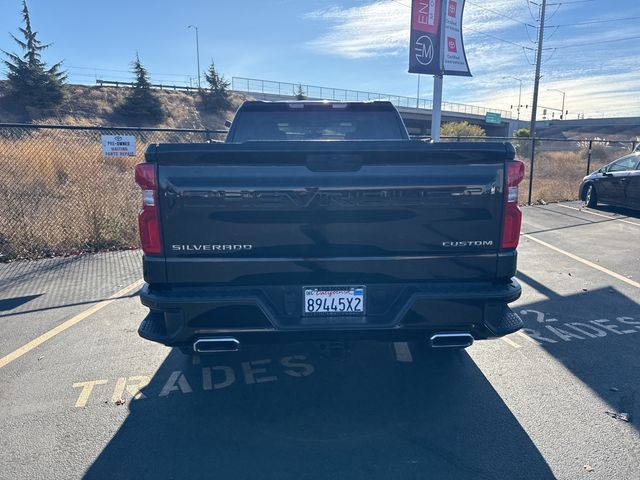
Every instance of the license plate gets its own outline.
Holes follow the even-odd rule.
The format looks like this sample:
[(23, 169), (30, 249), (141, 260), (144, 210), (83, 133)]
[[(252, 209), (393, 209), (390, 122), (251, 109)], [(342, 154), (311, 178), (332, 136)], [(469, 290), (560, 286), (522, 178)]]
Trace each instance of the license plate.
[(305, 314), (332, 315), (364, 315), (365, 311), (365, 287), (303, 287), (304, 306), (303, 310)]

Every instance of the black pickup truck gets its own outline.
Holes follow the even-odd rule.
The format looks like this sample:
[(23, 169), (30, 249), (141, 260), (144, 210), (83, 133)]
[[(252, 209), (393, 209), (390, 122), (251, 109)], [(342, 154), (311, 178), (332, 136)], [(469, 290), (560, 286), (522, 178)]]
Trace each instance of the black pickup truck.
[(390, 102), (249, 102), (240, 107), (224, 143), (150, 145), (136, 171), (136, 181), (143, 191), (143, 206), (139, 215), (145, 282), (140, 301), (150, 309), (138, 332), (145, 339), (198, 352), (234, 351), (245, 343), (274, 343), (292, 341), (348, 341), (352, 340), (417, 341), (436, 347), (465, 348), (475, 340), (503, 336), (522, 328), (522, 320), (507, 306), (522, 294), (515, 277), (521, 215), (517, 201), (524, 168), (509, 143), (431, 143), (410, 139), (399, 114)]

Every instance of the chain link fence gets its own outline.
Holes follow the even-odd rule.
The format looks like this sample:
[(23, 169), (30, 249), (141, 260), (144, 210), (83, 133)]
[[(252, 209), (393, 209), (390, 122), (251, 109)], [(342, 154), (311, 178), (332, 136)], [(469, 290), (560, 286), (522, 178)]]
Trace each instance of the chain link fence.
[[(69, 255), (87, 252), (131, 249), (138, 248), (137, 217), (140, 201), (139, 188), (135, 185), (133, 172), (135, 164), (142, 161), (146, 145), (154, 143), (189, 143), (223, 139), (225, 132), (210, 130), (17, 125), (0, 124), (0, 262), (18, 259), (30, 259)], [(533, 171), (530, 158), (532, 143), (529, 139), (454, 137), (443, 141), (513, 141), (520, 157), (527, 164), (527, 174), (521, 189), (521, 203), (527, 203), (530, 186), (532, 203), (577, 200), (580, 181), (586, 174), (632, 151), (637, 143), (630, 141), (537, 139)], [(101, 135), (133, 135), (136, 140), (136, 157), (103, 157)]]
[[(99, 251), (130, 249), (138, 247), (137, 214), (140, 204), (140, 192), (134, 181), (134, 166), (143, 160), (146, 146), (155, 143), (191, 143), (222, 139), (225, 132), (208, 130), (50, 126), (0, 124), (0, 261), (49, 257)], [(103, 157), (101, 135), (134, 136), (136, 141), (136, 155), (129, 157)]]
[[(515, 146), (518, 158), (525, 163), (525, 178), (520, 188), (520, 204), (531, 204), (578, 200), (580, 183), (584, 177), (611, 162), (634, 151), (638, 144), (638, 140), (612, 141), (600, 138), (590, 139), (555, 139), (541, 138), (535, 140), (535, 151), (532, 139), (527, 138), (493, 137), (445, 137), (442, 141), (490, 141), (511, 142)], [(532, 150), (534, 150), (533, 169), (531, 168), (532, 158)]]

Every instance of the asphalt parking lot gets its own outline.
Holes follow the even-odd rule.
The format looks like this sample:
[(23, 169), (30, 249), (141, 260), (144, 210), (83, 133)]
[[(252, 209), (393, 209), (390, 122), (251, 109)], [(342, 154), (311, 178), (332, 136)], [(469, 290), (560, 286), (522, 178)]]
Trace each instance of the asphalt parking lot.
[(145, 312), (135, 295), (140, 284), (139, 253), (132, 251), (33, 262), (27, 265), (0, 264), (0, 479), (55, 478), (235, 478), (286, 479), (321, 478), (626, 479), (640, 479), (640, 214), (612, 209), (582, 210), (577, 202), (525, 208), (518, 274), (525, 293), (515, 305), (527, 328), (504, 339), (477, 343), (466, 351), (437, 357), (405, 344), (354, 344), (340, 350), (305, 344), (246, 348), (241, 353), (210, 357), (190, 357), (140, 339), (135, 332)]

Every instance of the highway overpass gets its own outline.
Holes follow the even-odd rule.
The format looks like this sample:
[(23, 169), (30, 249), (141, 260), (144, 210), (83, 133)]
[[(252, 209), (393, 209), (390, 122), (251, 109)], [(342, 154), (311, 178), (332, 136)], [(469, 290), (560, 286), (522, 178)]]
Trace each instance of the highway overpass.
[[(269, 101), (294, 100), (300, 88), (305, 97), (312, 100), (366, 101), (379, 100), (389, 100), (397, 107), (411, 135), (429, 135), (431, 131), (432, 105), (430, 100), (387, 94), (308, 85), (296, 84), (238, 77), (233, 77), (231, 89), (239, 93), (247, 94), (255, 98)], [(503, 137), (510, 137), (517, 128), (526, 127), (527, 123), (510, 118), (512, 112), (474, 105), (448, 102), (443, 102), (443, 109), (442, 118), (443, 122), (457, 122), (466, 121), (484, 128), (488, 136)], [(497, 113), (501, 115), (501, 124), (486, 123), (486, 113)]]

